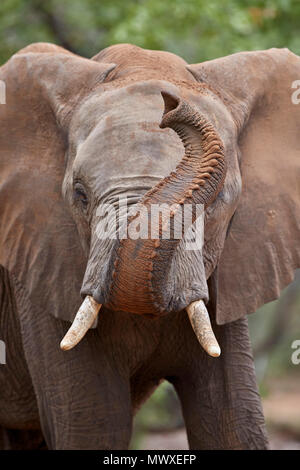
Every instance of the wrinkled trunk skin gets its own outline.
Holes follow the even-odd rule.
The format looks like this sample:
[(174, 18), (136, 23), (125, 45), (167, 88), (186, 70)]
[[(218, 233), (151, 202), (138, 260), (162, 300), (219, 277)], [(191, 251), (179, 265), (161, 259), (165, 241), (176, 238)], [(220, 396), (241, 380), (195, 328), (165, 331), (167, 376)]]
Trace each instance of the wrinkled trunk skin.
[[(211, 124), (185, 101), (180, 101), (171, 95), (162, 93), (165, 103), (165, 112), (160, 127), (170, 127), (179, 135), (185, 148), (185, 155), (174, 171), (144, 195), (140, 203), (145, 206), (147, 210), (142, 223), (149, 226), (150, 222), (151, 207), (156, 204), (165, 204), (172, 209), (170, 214), (173, 219), (177, 210), (185, 204), (200, 204), (205, 207), (213, 201), (221, 188), (225, 178), (225, 162), (222, 142)], [(172, 299), (172, 292), (166, 292), (162, 290), (169, 271), (174, 254), (180, 240), (174, 238), (164, 239), (162, 235), (169, 216), (169, 212), (160, 218), (159, 234), (158, 239), (134, 240), (129, 237), (120, 241), (113, 258), (112, 280), (110, 289), (109, 306), (115, 309), (140, 314), (159, 315), (172, 310), (181, 310), (184, 306), (180, 300)], [(195, 210), (193, 210), (192, 222), (195, 222)], [(198, 299), (196, 298), (189, 298), (189, 303)], [(135, 219), (131, 217), (129, 224)]]

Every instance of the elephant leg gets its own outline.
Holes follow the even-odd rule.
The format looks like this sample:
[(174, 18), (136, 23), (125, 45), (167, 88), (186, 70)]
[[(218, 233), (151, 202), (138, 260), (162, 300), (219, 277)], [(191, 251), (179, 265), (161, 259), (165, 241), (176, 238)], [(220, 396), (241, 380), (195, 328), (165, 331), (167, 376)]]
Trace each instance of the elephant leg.
[(89, 331), (84, 339), (71, 351), (62, 351), (59, 345), (70, 324), (54, 318), (49, 312), (38, 310), (31, 303), (19, 284), (17, 290), (18, 309), (21, 313), (20, 320), (25, 353), (37, 400), (42, 431), (49, 449), (127, 449), (130, 441), (132, 425), (132, 415), (129, 379), (125, 365), (121, 366), (112, 352), (109, 357), (108, 352), (115, 342), (108, 347), (107, 342), (111, 341), (111, 332), (105, 330), (105, 318), (100, 327)]
[(89, 336), (95, 338), (95, 342), (93, 346), (90, 338), (84, 340), (74, 351), (60, 352), (58, 346), (61, 335), (51, 336), (57, 346), (57, 352), (53, 350), (48, 361), (45, 356), (40, 359), (31, 360), (29, 365), (35, 387), (39, 411), (41, 426), (49, 449), (98, 450), (106, 450), (127, 449), (130, 441), (132, 428), (132, 415), (129, 383), (118, 370), (114, 370), (104, 353), (98, 353), (96, 344), (96, 332), (89, 332)]
[[(132, 415), (129, 383), (118, 371), (113, 369), (105, 357), (105, 353), (98, 355), (96, 345), (94, 352), (89, 340), (84, 340), (74, 351), (60, 352), (58, 347), (60, 334), (56, 338), (53, 334), (52, 338), (56, 343), (57, 351), (49, 349), (49, 361), (44, 357), (37, 358), (37, 354), (32, 354), (35, 359), (29, 360), (29, 366), (32, 376), (37, 398), (41, 427), (47, 444), (50, 449), (70, 449), (74, 450), (89, 449), (104, 450), (127, 449), (131, 438), (132, 422)], [(96, 336), (95, 332), (89, 332), (89, 336)]]
[(186, 338), (189, 348), (186, 354), (187, 361), (185, 367), (180, 376), (169, 380), (174, 384), (181, 401), (189, 443), (191, 449), (268, 449), (268, 442), (260, 398), (257, 388), (256, 379), (249, 336), (247, 319), (244, 318), (230, 324), (214, 327), (222, 352), (219, 358), (208, 357), (194, 338), (190, 328), (191, 338)]
[(0, 427), (0, 450), (47, 450), (47, 448), (43, 435), (40, 431), (36, 430), (17, 430), (7, 429), (3, 427)]

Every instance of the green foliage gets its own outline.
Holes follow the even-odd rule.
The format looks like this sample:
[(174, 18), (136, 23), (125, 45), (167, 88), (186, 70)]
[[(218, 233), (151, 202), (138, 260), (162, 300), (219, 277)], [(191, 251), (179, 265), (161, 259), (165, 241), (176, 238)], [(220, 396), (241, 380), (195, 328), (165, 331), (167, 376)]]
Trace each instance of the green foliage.
[[(109, 45), (124, 42), (128, 42), (145, 48), (168, 50), (181, 56), (190, 63), (200, 62), (244, 50), (266, 49), (272, 47), (287, 47), (300, 56), (300, 2), (295, 0), (125, 0), (25, 0), (0, 0), (0, 63), (4, 62), (16, 51), (33, 42), (52, 42), (63, 46), (86, 57), (90, 57)], [(135, 443), (145, 433), (146, 426), (156, 428), (176, 427), (182, 422), (178, 402), (170, 385), (166, 383), (160, 387), (139, 414), (136, 423)], [(279, 342), (266, 349), (257, 359), (257, 367), (262, 393), (266, 395), (267, 389), (264, 379), (265, 375), (275, 370), (281, 372), (287, 368), (295, 369), (290, 360), (292, 340), (300, 337), (299, 321), (293, 314)], [(276, 315), (276, 304), (272, 303), (264, 307), (265, 312), (254, 315), (250, 322), (254, 344), (263, 342), (268, 335)], [(295, 309), (299, 311), (299, 298)]]
[(242, 50), (264, 49), (271, 47), (288, 47), (296, 53), (300, 54), (300, 37), (299, 30), (300, 4), (299, 0), (225, 0), (221, 2), (217, 0), (126, 0), (64, 0), (0, 0), (0, 61), (5, 61), (15, 52), (29, 43), (41, 41), (48, 41), (63, 45), (82, 55), (89, 57), (111, 44), (123, 42), (128, 42), (150, 49), (164, 49), (179, 54), (189, 62), (197, 62), (225, 55)]

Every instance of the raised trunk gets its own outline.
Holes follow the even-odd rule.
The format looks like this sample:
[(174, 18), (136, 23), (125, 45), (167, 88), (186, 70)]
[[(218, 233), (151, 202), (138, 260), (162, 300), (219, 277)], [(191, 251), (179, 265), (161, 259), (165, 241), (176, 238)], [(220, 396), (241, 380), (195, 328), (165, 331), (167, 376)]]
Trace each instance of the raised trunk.
[[(121, 240), (114, 254), (110, 289), (108, 301), (110, 306), (114, 309), (140, 314), (160, 315), (169, 310), (172, 293), (167, 294), (163, 292), (164, 281), (167, 277), (175, 250), (180, 240), (173, 237), (166, 239), (162, 238), (164, 227), (169, 221), (169, 217), (173, 218), (177, 210), (185, 204), (202, 204), (206, 207), (213, 201), (223, 185), (226, 169), (222, 143), (213, 126), (193, 107), (186, 102), (166, 93), (162, 93), (165, 104), (165, 110), (160, 127), (164, 128), (168, 127), (173, 129), (182, 140), (185, 150), (185, 155), (174, 171), (153, 188), (145, 194), (139, 204), (145, 206), (147, 213), (142, 222), (149, 225), (151, 221), (151, 206), (159, 204), (165, 204), (172, 208), (171, 213), (167, 211), (162, 215), (159, 225), (159, 232), (156, 239), (141, 239), (135, 240), (128, 238)], [(196, 219), (194, 209), (191, 224)], [(184, 229), (189, 229), (186, 223)], [(134, 217), (129, 220), (129, 225)]]

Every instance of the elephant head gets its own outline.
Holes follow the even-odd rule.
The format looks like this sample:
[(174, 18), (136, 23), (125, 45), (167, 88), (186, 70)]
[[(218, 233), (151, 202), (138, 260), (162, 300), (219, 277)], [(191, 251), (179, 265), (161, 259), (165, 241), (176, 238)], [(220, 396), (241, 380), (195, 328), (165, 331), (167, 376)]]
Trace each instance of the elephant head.
[[(75, 321), (61, 344), (64, 349), (74, 347), (94, 323), (103, 303), (108, 309), (153, 317), (168, 315), (172, 322), (172, 312), (186, 309), (197, 337), (209, 354), (217, 356), (220, 352), (205, 305), (217, 323), (224, 324), (254, 311), (264, 303), (278, 297), (280, 290), (292, 280), (294, 269), (300, 266), (299, 232), (300, 228), (299, 208), (300, 154), (298, 141), (299, 107), (292, 102), (292, 83), (300, 76), (300, 59), (287, 50), (242, 53), (192, 66), (171, 53), (144, 50), (130, 45), (111, 46), (89, 61), (55, 46), (38, 43), (22, 50), (2, 67), (2, 78), (8, 85), (8, 99), (4, 116), (3, 152), (15, 150), (17, 158), (5, 167), (13, 186), (17, 171), (22, 173), (23, 191), (30, 193), (33, 215), (40, 229), (34, 228), (35, 239), (26, 227), (21, 229), (21, 235), (40, 263), (43, 258), (43, 247), (37, 248), (44, 224), (55, 228), (54, 239), (49, 241), (49, 230), (46, 246), (53, 246), (52, 261), (43, 268), (50, 280), (61, 274), (66, 306), (65, 312), (52, 312), (58, 317)], [(11, 243), (11, 230), (22, 227), (21, 214), (1, 230), (3, 246), (14, 256), (3, 254), (1, 261), (23, 281), (26, 269), (34, 269)], [(81, 294), (85, 299), (74, 320), (75, 291), (82, 279)], [(38, 296), (38, 279), (32, 279), (26, 289)], [(156, 230), (153, 234), (153, 207), (159, 209)], [(196, 236), (196, 247), (187, 249), (191, 234)], [(50, 290), (46, 297), (55, 305), (55, 294)], [(59, 258), (67, 247), (69, 255), (63, 263)], [(38, 194), (28, 184), (32, 177)], [(187, 221), (183, 216), (186, 208), (191, 211)]]

